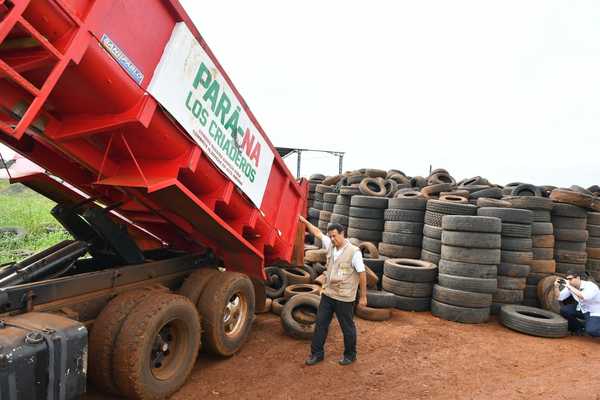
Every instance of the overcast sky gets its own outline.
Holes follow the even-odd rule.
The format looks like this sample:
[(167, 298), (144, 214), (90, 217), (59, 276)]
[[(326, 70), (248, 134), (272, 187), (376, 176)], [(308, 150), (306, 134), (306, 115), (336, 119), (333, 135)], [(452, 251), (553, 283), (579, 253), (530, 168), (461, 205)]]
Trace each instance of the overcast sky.
[[(426, 175), (430, 166), (447, 168), (457, 179), (480, 175), (500, 184), (516, 181), (563, 186), (600, 184), (600, 1), (507, 1), (336, 1), (209, 1), (182, 0), (197, 26), (275, 145), (346, 151), (344, 169), (369, 168), (398, 168), (410, 175)], [(302, 173), (337, 173), (337, 159), (318, 154), (304, 154)], [(289, 158), (289, 165), (295, 174), (295, 157)]]
[[(501, 184), (516, 181), (561, 185), (600, 183), (600, 1), (479, 1), (314, 1), (212, 1), (182, 0), (196, 25), (276, 146), (301, 147), (346, 151), (345, 170), (364, 167), (397, 168), (411, 175), (426, 174), (430, 165), (447, 168), (458, 179), (479, 174)], [(306, 154), (302, 174), (317, 172), (336, 173), (338, 159)], [(295, 160), (289, 160), (295, 173)]]

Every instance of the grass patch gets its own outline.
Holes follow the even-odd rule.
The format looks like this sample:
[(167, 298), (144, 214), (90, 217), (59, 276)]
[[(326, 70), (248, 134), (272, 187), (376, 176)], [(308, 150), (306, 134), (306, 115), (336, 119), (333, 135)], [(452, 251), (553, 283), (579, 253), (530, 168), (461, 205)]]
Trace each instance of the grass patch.
[(9, 233), (0, 234), (0, 264), (19, 260), (30, 254), (34, 253), (71, 237), (50, 214), (50, 210), (54, 207), (55, 203), (23, 186), (11, 185), (5, 180), (0, 180), (0, 227), (13, 227), (25, 229), (25, 233), (22, 237)]

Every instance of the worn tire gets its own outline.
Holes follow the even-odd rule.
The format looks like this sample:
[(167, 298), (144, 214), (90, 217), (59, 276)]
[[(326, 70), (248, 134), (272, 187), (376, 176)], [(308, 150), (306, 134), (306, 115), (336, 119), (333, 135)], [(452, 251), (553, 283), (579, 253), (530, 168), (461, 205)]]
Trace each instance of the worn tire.
[(434, 264), (429, 262), (418, 260), (399, 258), (401, 259), (387, 259), (384, 263), (384, 275), (392, 279), (397, 280), (411, 282), (434, 282), (437, 276), (437, 266)]
[(524, 290), (526, 286), (526, 277), (521, 278), (504, 276), (498, 276), (497, 280), (499, 289), (520, 290)]
[(352, 197), (351, 202), (351, 207), (357, 207), (379, 209), (386, 209), (388, 205), (388, 198), (379, 197), (365, 196), (357, 195)]
[(544, 210), (549, 211), (553, 209), (553, 203), (550, 199), (543, 197), (521, 196), (506, 196), (502, 199), (511, 203), (513, 208), (527, 209), (532, 210)]
[(524, 294), (523, 290), (506, 289), (498, 288), (495, 293), (493, 293), (493, 303), (514, 304), (518, 304), (522, 302), (524, 298)]
[(460, 307), (477, 308), (486, 308), (491, 306), (492, 300), (492, 295), (488, 293), (479, 293), (457, 290), (448, 288), (438, 285), (434, 285), (432, 298), (437, 301), (446, 304)]
[(557, 241), (585, 242), (589, 239), (589, 234), (587, 230), (583, 229), (555, 229), (554, 232), (555, 241)]
[(460, 307), (443, 303), (436, 300), (431, 300), (431, 313), (435, 316), (449, 321), (465, 323), (472, 323), (474, 324), (486, 322), (489, 318), (490, 314), (490, 308), (472, 308)]
[(412, 234), (396, 233), (384, 231), (382, 234), (382, 241), (385, 243), (393, 244), (397, 245), (410, 246), (416, 247), (420, 246), (423, 239), (421, 234)]
[(321, 291), (321, 286), (314, 284), (293, 284), (295, 285), (290, 285), (285, 288), (284, 294), (284, 298), (288, 300), (297, 295), (306, 294), (316, 295), (319, 296)]
[(431, 238), (441, 240), (441, 238), (443, 230), (441, 227), (437, 227), (429, 225), (424, 225), (423, 230), (423, 236)]
[[(239, 350), (245, 342), (249, 334), (253, 320), (255, 304), (254, 288), (250, 279), (244, 274), (227, 271), (212, 279), (200, 299), (198, 309), (202, 318), (202, 325), (204, 329), (202, 336), (202, 343), (208, 352), (222, 356), (231, 356)], [(229, 336), (225, 334), (224, 317), (225, 308), (234, 294), (240, 294), (243, 299), (242, 307), (247, 309), (245, 313), (247, 317), (240, 327), (236, 329), (236, 334)]]
[(504, 237), (501, 241), (501, 249), (508, 251), (531, 251), (532, 249), (533, 243), (532, 239), (528, 238), (520, 238)]
[[(180, 388), (185, 382), (195, 364), (200, 346), (201, 326), (196, 306), (186, 297), (167, 293), (162, 293), (148, 298), (136, 305), (124, 322), (114, 348), (113, 366), (115, 383), (121, 395), (134, 399), (155, 399), (168, 397)], [(170, 324), (177, 332), (177, 345), (173, 353), (166, 360), (170, 360), (174, 365), (162, 372), (164, 376), (157, 377), (152, 371), (150, 356), (154, 342), (161, 329)]]
[(447, 214), (438, 213), (427, 210), (425, 213), (424, 219), (424, 223), (427, 225), (438, 227), (442, 227), (443, 217)]
[(501, 250), (501, 263), (520, 264), (529, 264), (533, 259), (533, 254), (531, 251), (527, 252), (521, 251), (515, 251)]
[(422, 223), (411, 222), (395, 221), (385, 221), (384, 228), (384, 232), (397, 233), (407, 234), (422, 235), (423, 231), (424, 224)]
[(281, 298), (273, 299), (271, 308), (271, 312), (276, 315), (280, 316), (283, 308), (286, 303), (289, 300), (282, 297)]
[(500, 260), (500, 249), (483, 249), (458, 247), (442, 245), (441, 254), (442, 259), (467, 263), (490, 264), (499, 264)]
[(361, 252), (365, 258), (375, 258), (375, 259), (379, 258), (379, 252), (377, 248), (373, 243), (369, 242), (362, 242), (358, 247)]
[(346, 229), (347, 229), (349, 222), (349, 217), (345, 215), (339, 214), (335, 214), (335, 213), (331, 215), (331, 218), (330, 223), (337, 223), (341, 225)]
[(485, 207), (483, 208), (479, 208), (477, 212), (478, 216), (484, 216), (500, 218), (503, 223), (528, 224), (532, 224), (533, 220), (533, 215), (532, 211), (528, 210), (512, 208), (501, 208)]
[(452, 246), (477, 248), (490, 249), (499, 249), (501, 245), (501, 237), (499, 233), (462, 232), (444, 230), (442, 234), (441, 244)]
[(364, 218), (350, 217), (348, 225), (350, 228), (361, 229), (369, 230), (382, 231), (384, 227), (384, 221), (381, 219), (372, 219)]
[(367, 178), (363, 179), (359, 185), (359, 190), (362, 194), (366, 196), (379, 197), (384, 197), (387, 192), (384, 182), (374, 178)]
[(576, 218), (566, 217), (552, 216), (552, 223), (555, 230), (586, 230), (587, 222), (585, 218)]
[(495, 279), (498, 273), (498, 269), (496, 265), (490, 264), (482, 264), (464, 263), (445, 260), (440, 260), (438, 267), (440, 274), (465, 277), (470, 278)]
[(416, 210), (424, 211), (426, 207), (427, 200), (423, 198), (407, 197), (397, 197), (395, 198), (389, 199), (388, 204), (388, 208), (391, 209)]
[(508, 305), (501, 308), (499, 315), (499, 319), (500, 323), (509, 328), (530, 335), (551, 338), (558, 338), (568, 336), (568, 331), (567, 320), (555, 313), (545, 310), (519, 305)]
[(393, 258), (407, 258), (418, 259), (421, 253), (421, 247), (404, 246), (385, 243), (380, 243), (378, 248), (380, 255)]
[(365, 320), (374, 321), (385, 321), (391, 319), (392, 312), (392, 308), (374, 308), (366, 306), (362, 306), (358, 304), (355, 310), (355, 314), (360, 318)]
[(356, 238), (365, 241), (376, 242), (380, 242), (382, 237), (382, 230), (372, 230), (352, 228), (348, 228), (348, 237), (352, 238)]
[(532, 225), (532, 235), (553, 235), (554, 229), (553, 231), (553, 226), (551, 222), (547, 223), (534, 222)]
[(421, 298), (426, 297), (430, 297), (432, 293), (433, 283), (431, 282), (409, 282), (392, 279), (384, 275), (382, 281), (382, 288), (386, 291), (400, 296)]
[(506, 223), (502, 223), (502, 230), (501, 232), (502, 236), (522, 238), (531, 238), (532, 234), (532, 225), (518, 224)]
[(393, 295), (394, 297), (394, 308), (405, 311), (413, 311), (417, 312), (428, 311), (430, 310), (430, 297), (422, 297), (422, 298)]
[(423, 237), (421, 246), (423, 250), (429, 251), (431, 252), (440, 254), (441, 252), (441, 248), (442, 244), (440, 240), (426, 237)]
[(352, 206), (349, 209), (349, 217), (368, 219), (382, 220), (384, 216), (384, 210), (382, 209), (369, 208)]
[(488, 279), (464, 277), (451, 275), (439, 274), (438, 277), (438, 285), (452, 289), (459, 290), (480, 293), (488, 293), (493, 294), (497, 288), (497, 279)]
[(287, 285), (304, 284), (308, 284), (312, 281), (310, 273), (306, 271), (301, 268), (295, 267), (289, 268), (281, 268), (281, 270), (287, 277)]
[(424, 223), (424, 212), (420, 210), (413, 210), (391, 209), (387, 209), (384, 213), (384, 221), (398, 221), (411, 222)]
[(375, 290), (367, 290), (367, 303), (368, 307), (379, 308), (394, 308), (396, 305), (396, 295), (388, 292)]
[(530, 271), (530, 265), (526, 264), (519, 264), (503, 263), (498, 264), (498, 275), (507, 277), (520, 278), (526, 278)]
[(555, 243), (555, 239), (554, 235), (550, 234), (548, 235), (536, 235), (532, 236), (532, 248), (554, 248)]
[(95, 320), (90, 332), (88, 343), (89, 350), (88, 353), (88, 370), (90, 381), (97, 387), (109, 394), (117, 395), (120, 393), (115, 383), (113, 376), (113, 358), (115, 345), (123, 324), (130, 313), (138, 304), (155, 294), (149, 287), (142, 289), (136, 289), (119, 294), (106, 305)]
[(280, 267), (272, 266), (265, 268), (265, 273), (267, 276), (267, 280), (265, 283), (265, 288), (266, 296), (272, 299), (275, 299), (283, 296), (284, 290), (289, 285), (288, 279), (288, 275)]
[(293, 313), (296, 308), (303, 307), (308, 307), (315, 310), (318, 310), (320, 300), (319, 296), (308, 294), (303, 294), (295, 296), (288, 300), (281, 311), (281, 320), (284, 331), (290, 336), (302, 340), (310, 340), (314, 334), (315, 326), (317, 324), (308, 324), (297, 321), (294, 317)]
[(501, 222), (499, 218), (493, 217), (469, 216), (448, 215), (448, 216), (443, 217), (442, 228), (449, 231), (470, 232), (496, 233), (497, 234), (501, 232)]
[(421, 260), (433, 263), (437, 265), (441, 262), (441, 258), (440, 254), (436, 253), (423, 249), (421, 251), (421, 257), (420, 255)]
[(555, 250), (555, 258), (557, 262), (563, 263), (582, 264), (586, 264), (587, 258), (587, 253), (585, 252), (570, 251), (564, 250)]
[(428, 200), (426, 210), (429, 211), (446, 215), (475, 215), (477, 212), (477, 206), (470, 204), (462, 204), (453, 202), (449, 202), (440, 200)]

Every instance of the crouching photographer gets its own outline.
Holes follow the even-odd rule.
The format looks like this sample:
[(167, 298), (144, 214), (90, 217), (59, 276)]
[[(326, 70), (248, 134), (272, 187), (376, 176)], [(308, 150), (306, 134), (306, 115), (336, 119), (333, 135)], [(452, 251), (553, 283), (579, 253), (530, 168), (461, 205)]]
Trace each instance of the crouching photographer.
[(575, 334), (581, 334), (585, 333), (594, 337), (600, 337), (600, 288), (594, 283), (581, 278), (586, 274), (570, 270), (565, 279), (559, 277), (555, 282), (555, 294), (559, 301), (563, 302), (571, 297), (575, 300), (561, 305), (560, 314), (568, 320), (568, 329)]

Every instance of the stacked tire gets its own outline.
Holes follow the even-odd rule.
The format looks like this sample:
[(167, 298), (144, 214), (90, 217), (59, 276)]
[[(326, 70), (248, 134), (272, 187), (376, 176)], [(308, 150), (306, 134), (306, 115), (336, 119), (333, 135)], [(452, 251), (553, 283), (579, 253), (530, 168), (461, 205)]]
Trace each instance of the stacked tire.
[(483, 207), (478, 210), (478, 215), (499, 218), (502, 223), (501, 246), (501, 262), (498, 268), (498, 287), (493, 297), (492, 313), (497, 313), (502, 305), (509, 304), (519, 304), (523, 302), (531, 263), (533, 259), (532, 242), (532, 232), (533, 212), (525, 209), (509, 208)]
[(565, 274), (572, 270), (583, 272), (586, 270), (588, 233), (587, 226), (587, 211), (583, 208), (571, 204), (561, 203), (555, 203), (552, 212), (552, 222), (554, 230), (555, 242), (556, 273)]
[(439, 263), (441, 252), (442, 218), (447, 215), (463, 215), (472, 216), (476, 214), (477, 210), (476, 205), (459, 203), (432, 199), (434, 200), (428, 200), (424, 217), (424, 224), (421, 255), (421, 259), (427, 261), (432, 262), (437, 265)]
[(596, 212), (587, 212), (587, 224), (588, 238), (586, 251), (588, 255), (586, 266), (586, 271), (596, 282), (600, 282), (600, 213)]
[(351, 201), (352, 196), (360, 193), (356, 187), (350, 187), (342, 186), (339, 193), (336, 197), (335, 204), (333, 207), (333, 211), (330, 220), (331, 223), (337, 223), (343, 226), (347, 230), (349, 223), (349, 212)]
[(348, 237), (356, 239), (360, 241), (366, 241), (371, 242), (376, 245), (381, 241), (384, 222), (384, 212), (387, 207), (388, 200), (387, 198), (356, 195), (352, 196), (349, 210), (348, 231)]
[(507, 201), (515, 208), (531, 210), (533, 214), (532, 233), (532, 247), (533, 259), (530, 263), (530, 271), (528, 275), (524, 295), (523, 304), (529, 306), (536, 307), (540, 306), (537, 290), (537, 286), (539, 281), (547, 276), (552, 275), (556, 272), (556, 264), (554, 258), (554, 249), (555, 241), (553, 227), (551, 220), (551, 211), (553, 207), (553, 203), (550, 199), (542, 197), (526, 196), (510, 196), (503, 199)]
[(385, 221), (382, 237), (382, 242), (379, 246), (379, 250), (382, 255), (394, 258), (402, 258), (419, 259), (421, 252), (421, 246), (423, 235), (424, 217), (427, 200), (422, 198), (410, 197), (397, 197), (389, 200), (387, 209), (384, 214)]
[(393, 307), (406, 311), (429, 311), (431, 298), (433, 286), (437, 276), (437, 266), (432, 263), (419, 260), (407, 259), (387, 259), (384, 263), (384, 272), (382, 282), (383, 291), (393, 294)]
[(314, 201), (317, 200), (316, 187), (318, 185), (322, 183), (325, 178), (325, 176), (320, 174), (314, 174), (310, 176), (308, 183), (309, 187), (308, 198), (308, 208), (313, 208), (314, 206)]
[[(327, 227), (330, 221), (331, 216), (335, 202), (336, 193), (333, 193), (334, 187), (321, 184), (316, 186), (316, 199), (314, 203), (314, 208), (319, 210), (319, 220), (317, 225), (322, 232), (326, 234)], [(328, 202), (324, 197), (327, 195)]]
[(497, 267), (500, 262), (501, 250), (501, 223), (498, 218), (473, 216), (443, 216), (441, 258), (439, 266), (438, 284), (434, 286), (431, 307), (432, 314), (446, 320), (465, 323), (483, 323), (489, 319), (492, 297), (497, 288)]

